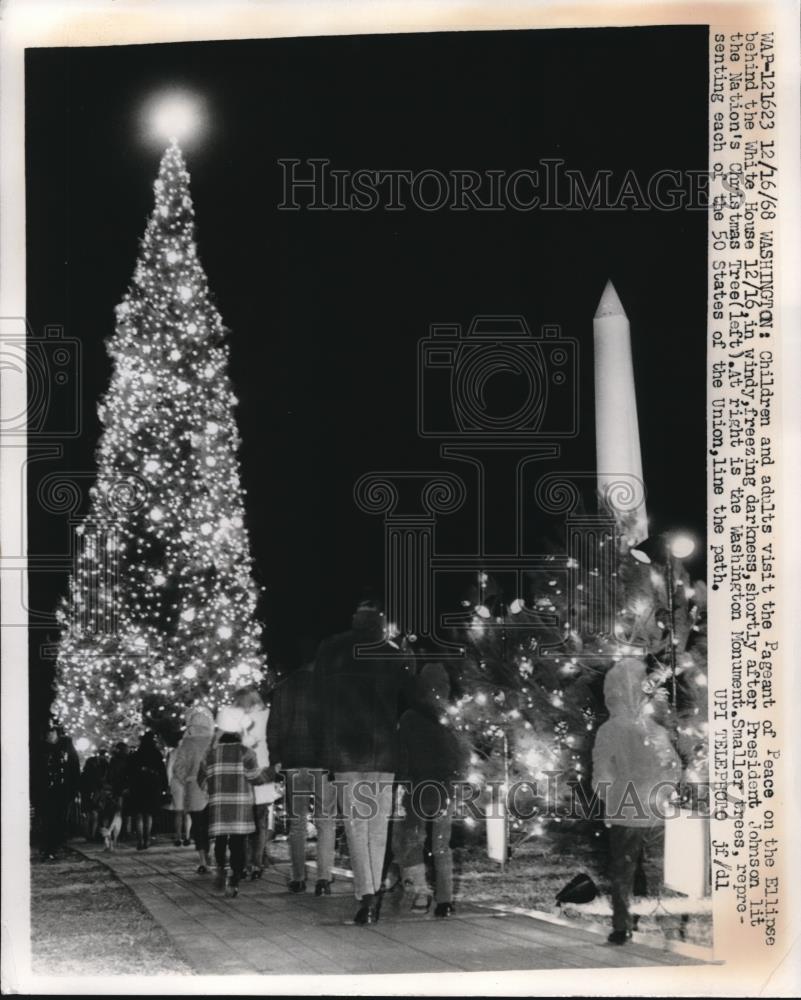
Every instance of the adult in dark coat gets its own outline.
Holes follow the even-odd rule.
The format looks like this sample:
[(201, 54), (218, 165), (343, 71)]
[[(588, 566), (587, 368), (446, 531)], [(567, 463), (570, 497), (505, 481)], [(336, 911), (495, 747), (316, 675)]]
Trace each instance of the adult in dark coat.
[(454, 784), (464, 778), (469, 758), (469, 750), (463, 738), (449, 725), (447, 712), (451, 691), (448, 673), (441, 663), (427, 663), (417, 679), (415, 703), (399, 718), (400, 763), (400, 775), (407, 787), (400, 841), (393, 854), (401, 870), (404, 887), (413, 898), (411, 908), (428, 910), (431, 898), (427, 889), (423, 851), (427, 829), (430, 825), (435, 878), (436, 916), (447, 917), (453, 912), (453, 869), (450, 843), (454, 804)]
[(328, 779), (328, 767), (322, 751), (320, 708), (317, 703), (314, 679), (314, 662), (312, 661), (287, 676), (274, 690), (267, 728), (269, 759), (280, 763), (285, 777), (285, 800), (289, 824), (291, 871), (290, 892), (304, 892), (306, 887), (306, 846), (309, 797), (314, 799), (314, 822), (317, 832), (317, 877), (315, 892), (317, 896), (330, 895), (334, 854), (336, 813), (336, 788)]
[(79, 790), (80, 776), (80, 767), (75, 750), (71, 752), (54, 724), (47, 732), (39, 761), (35, 791), (35, 806), (41, 829), (41, 854), (47, 860), (54, 860), (56, 852), (63, 844), (67, 835), (67, 815), (69, 807)]
[(127, 746), (122, 740), (115, 744), (111, 754), (105, 776), (105, 786), (117, 802), (118, 807), (122, 810), (122, 799), (127, 790), (129, 759), (129, 754)]
[(105, 796), (111, 799), (116, 808), (120, 811), (123, 823), (123, 828), (120, 834), (121, 840), (130, 835), (132, 818), (131, 814), (128, 787), (129, 767), (129, 753), (127, 745), (124, 741), (118, 741), (114, 746), (110, 756), (105, 778), (104, 791)]
[(150, 730), (143, 735), (138, 748), (128, 759), (127, 780), (131, 813), (136, 817), (137, 841), (137, 849), (141, 850), (149, 848), (153, 816), (162, 807), (168, 788), (166, 769), (163, 758), (156, 744), (155, 735)]
[(81, 773), (80, 786), (83, 811), (87, 818), (87, 840), (92, 841), (98, 836), (99, 814), (109, 761), (106, 749), (102, 746), (98, 752), (87, 759)]
[[(318, 650), (315, 669), (316, 701), (321, 710), (322, 758), (334, 771), (341, 802), (354, 879), (354, 893), (360, 905), (354, 920), (360, 924), (372, 923), (378, 918), (377, 897), (380, 888), (392, 800), (393, 781), (398, 761), (397, 725), (400, 693), (409, 672), (400, 649), (385, 639), (384, 618), (375, 602), (364, 601), (357, 608), (350, 631), (324, 641)], [(356, 648), (361, 645), (373, 645), (367, 658), (356, 657)]]

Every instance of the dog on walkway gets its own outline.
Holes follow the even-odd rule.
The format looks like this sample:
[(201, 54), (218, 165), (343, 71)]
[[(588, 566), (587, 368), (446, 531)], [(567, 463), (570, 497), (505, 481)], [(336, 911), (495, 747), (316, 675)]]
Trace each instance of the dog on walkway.
[(122, 815), (119, 801), (109, 794), (101, 797), (99, 804), (100, 822), (100, 833), (104, 841), (104, 852), (110, 852), (116, 850), (118, 838), (122, 828)]

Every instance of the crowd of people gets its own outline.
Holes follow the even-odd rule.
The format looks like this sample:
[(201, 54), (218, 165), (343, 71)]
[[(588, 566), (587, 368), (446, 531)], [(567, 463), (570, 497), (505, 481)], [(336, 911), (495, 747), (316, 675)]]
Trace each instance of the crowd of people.
[[(419, 674), (397, 648), (384, 640), (383, 614), (372, 601), (359, 605), (349, 631), (323, 641), (314, 657), (272, 689), (269, 708), (256, 688), (241, 688), (215, 716), (202, 704), (188, 708), (181, 742), (164, 756), (155, 733), (147, 731), (134, 751), (119, 741), (110, 754), (103, 746), (80, 767), (70, 739), (53, 728), (54, 752), (46, 753), (37, 798), (44, 857), (52, 857), (66, 838), (68, 806), (79, 791), (89, 839), (103, 838), (111, 848), (116, 840), (135, 835), (138, 851), (151, 847), (153, 819), (167, 805), (173, 810), (175, 845), (195, 844), (198, 874), (214, 871), (214, 886), (235, 898), (244, 878), (259, 879), (269, 858), (267, 851), (274, 803), (283, 796), (287, 819), (290, 860), (289, 892), (307, 891), (306, 849), (310, 807), (317, 836), (315, 896), (330, 896), (333, 879), (336, 823), (340, 817), (344, 825), (357, 904), (354, 923), (367, 925), (378, 920), (380, 902), (387, 889), (395, 891), (398, 904), (446, 918), (454, 911), (450, 837), (454, 798), (446, 790), (464, 777), (469, 753), (455, 732), (438, 724), (450, 694), (448, 674), (441, 664), (427, 664)], [(427, 885), (424, 846), (429, 823), (436, 876), (433, 893)], [(424, 785), (447, 789), (419, 809), (415, 789)]]
[[(310, 805), (317, 834), (315, 896), (330, 896), (333, 877), (336, 823), (344, 823), (357, 906), (353, 922), (362, 925), (374, 923), (389, 892), (394, 904), (445, 918), (454, 913), (451, 838), (456, 783), (464, 779), (470, 751), (457, 731), (440, 723), (452, 695), (448, 670), (440, 663), (428, 662), (418, 672), (397, 647), (385, 640), (383, 614), (368, 600), (357, 607), (350, 630), (324, 641), (313, 656), (272, 690), (269, 708), (255, 688), (242, 688), (215, 716), (202, 704), (188, 708), (182, 739), (165, 760), (154, 732), (146, 732), (134, 752), (118, 742), (110, 754), (103, 748), (87, 760), (81, 773), (73, 743), (54, 726), (48, 734), (40, 771), (37, 802), (43, 856), (52, 858), (66, 836), (68, 807), (79, 791), (89, 838), (103, 837), (110, 849), (117, 837), (135, 836), (138, 851), (150, 848), (154, 815), (169, 803), (174, 813), (174, 844), (195, 846), (200, 875), (214, 870), (214, 886), (234, 898), (244, 878), (259, 879), (267, 862), (274, 804), (283, 796), (287, 819), (290, 860), (289, 892), (307, 891), (306, 847)], [(632, 818), (619, 806), (635, 782), (647, 803), (651, 787), (676, 781), (681, 764), (664, 729), (644, 709), (645, 664), (627, 657), (608, 672), (604, 688), (611, 719), (599, 729), (594, 756), (595, 779), (611, 820), (612, 942), (620, 945), (631, 938), (630, 900), (635, 871), (645, 855), (656, 859), (664, 825), (655, 809)], [(433, 890), (429, 887), (424, 849), (429, 834), (434, 871)]]

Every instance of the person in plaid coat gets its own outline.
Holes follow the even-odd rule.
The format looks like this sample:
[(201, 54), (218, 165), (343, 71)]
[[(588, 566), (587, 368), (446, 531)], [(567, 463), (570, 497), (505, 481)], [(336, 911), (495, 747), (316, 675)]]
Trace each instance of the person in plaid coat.
[[(246, 837), (255, 831), (253, 786), (274, 780), (275, 774), (273, 767), (263, 768), (259, 766), (255, 753), (242, 744), (242, 733), (247, 720), (243, 709), (231, 705), (219, 710), (216, 722), (218, 734), (198, 770), (198, 784), (206, 789), (209, 801), (209, 836), (215, 838), (214, 852), (217, 869), (216, 887), (222, 888), (224, 884), (228, 895), (235, 896), (238, 891), (238, 885), (244, 874), (246, 861)], [(231, 875), (226, 885), (225, 878), (226, 850), (230, 852)]]

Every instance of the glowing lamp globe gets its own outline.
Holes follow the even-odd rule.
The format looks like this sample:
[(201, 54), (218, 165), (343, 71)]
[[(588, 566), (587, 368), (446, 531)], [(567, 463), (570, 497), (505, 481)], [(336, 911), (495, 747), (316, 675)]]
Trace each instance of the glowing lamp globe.
[(670, 551), (673, 556), (678, 559), (685, 559), (690, 557), (695, 549), (695, 542), (689, 535), (676, 535), (670, 541)]
[(85, 737), (79, 737), (75, 742), (75, 748), (81, 753), (85, 753), (89, 749), (90, 745), (90, 741)]
[(188, 145), (200, 139), (205, 131), (206, 123), (205, 102), (200, 96), (187, 89), (174, 89), (160, 92), (152, 97), (144, 106), (142, 124), (147, 135), (152, 142), (163, 145), (177, 139), (182, 145)]

